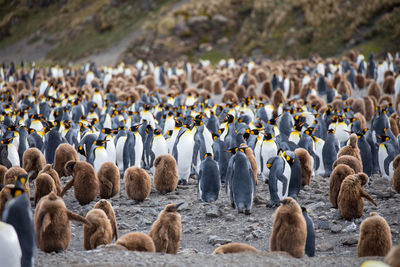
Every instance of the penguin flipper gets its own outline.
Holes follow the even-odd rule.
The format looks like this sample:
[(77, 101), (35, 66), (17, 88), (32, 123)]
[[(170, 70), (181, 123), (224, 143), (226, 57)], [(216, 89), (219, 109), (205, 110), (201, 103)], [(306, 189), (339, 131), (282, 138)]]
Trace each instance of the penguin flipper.
[(365, 198), (373, 204), (373, 205), (377, 206), (377, 204), (371, 196), (366, 192), (362, 189), (361, 189), (360, 193), (361, 197), (364, 197)]
[(80, 215), (79, 215), (68, 210), (67, 211), (67, 215), (70, 221), (71, 220), (72, 220), (84, 223), (85, 224), (90, 225), (90, 222)]
[(60, 197), (63, 197), (67, 190), (68, 190), (73, 186), (74, 182), (74, 178), (72, 178), (65, 186), (60, 194)]
[(150, 156), (149, 154), (150, 157), (149, 168), (152, 168), (153, 167), (153, 163), (155, 159), (155, 154), (151, 149), (150, 152)]
[(282, 174), (281, 174), (277, 176), (277, 179), (283, 183), (283, 188), (282, 195), (285, 195), (286, 193), (286, 192), (288, 185), (288, 179)]
[(389, 156), (384, 160), (384, 170), (387, 176), (388, 174), (389, 176), (390, 171), (389, 173), (389, 169), (390, 163), (391, 163), (393, 159)]

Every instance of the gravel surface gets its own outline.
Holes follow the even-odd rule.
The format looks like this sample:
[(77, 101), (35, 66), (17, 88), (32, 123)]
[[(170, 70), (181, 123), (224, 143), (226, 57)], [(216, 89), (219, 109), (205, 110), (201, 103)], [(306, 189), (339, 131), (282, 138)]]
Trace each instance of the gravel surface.
[[(124, 184), (121, 178), (121, 193), (109, 200), (114, 207), (120, 236), (131, 231), (138, 231), (148, 233), (159, 212), (169, 203), (186, 202), (179, 210), (182, 217), (182, 236), (178, 255), (168, 255), (131, 252), (113, 244), (90, 251), (83, 251), (83, 228), (81, 224), (73, 222), (71, 244), (67, 251), (59, 253), (46, 253), (39, 251), (36, 264), (40, 266), (69, 265), (74, 266), (104, 266), (117, 265), (150, 266), (266, 266), (358, 266), (368, 258), (357, 259), (357, 246), (360, 224), (372, 211), (376, 211), (386, 219), (391, 227), (393, 244), (398, 244), (400, 236), (399, 229), (400, 215), (397, 208), (400, 196), (393, 191), (389, 181), (376, 176), (370, 177), (370, 184), (364, 188), (378, 202), (378, 208), (366, 201), (363, 217), (352, 222), (341, 219), (337, 209), (332, 208), (328, 198), (329, 184), (329, 179), (317, 176), (312, 181), (310, 185), (303, 188), (299, 195), (299, 203), (308, 208), (316, 229), (316, 256), (312, 258), (305, 256), (300, 259), (296, 259), (284, 253), (269, 253), (269, 240), (272, 228), (274, 209), (266, 208), (265, 204), (269, 198), (268, 186), (259, 179), (256, 198), (250, 217), (239, 213), (230, 207), (229, 198), (222, 187), (218, 201), (211, 204), (201, 202), (197, 196), (196, 181), (190, 178), (188, 186), (178, 186), (177, 190), (166, 195), (162, 195), (153, 189), (148, 199), (141, 203), (137, 203), (127, 198)], [(251, 245), (264, 252), (259, 254), (247, 255), (242, 254), (210, 256), (218, 246), (230, 242), (243, 242)], [(70, 189), (64, 197), (65, 203), (69, 209), (83, 216), (94, 206), (95, 201), (85, 206), (80, 206), (73, 194), (73, 189)], [(69, 178), (63, 176), (61, 184), (65, 185)]]

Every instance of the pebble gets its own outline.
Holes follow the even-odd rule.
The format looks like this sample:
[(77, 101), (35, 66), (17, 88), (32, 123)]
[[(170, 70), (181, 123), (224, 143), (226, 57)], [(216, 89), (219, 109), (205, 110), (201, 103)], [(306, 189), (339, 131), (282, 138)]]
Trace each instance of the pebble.
[(208, 237), (208, 243), (209, 243), (213, 245), (219, 244), (223, 245), (229, 243), (230, 243), (233, 241), (229, 239), (224, 239), (219, 237), (215, 235), (212, 235)]
[(323, 252), (332, 251), (334, 248), (332, 244), (328, 243), (324, 243), (319, 245), (318, 244), (317, 249), (318, 251)]
[(330, 228), (331, 232), (333, 233), (337, 233), (341, 232), (342, 228), (340, 225), (333, 224)]
[(318, 228), (325, 230), (331, 229), (330, 228), (330, 222), (327, 220), (322, 220), (318, 222)]
[(342, 244), (348, 246), (352, 246), (358, 243), (358, 238), (357, 236), (353, 236), (348, 238), (344, 240), (343, 240)]
[(210, 205), (212, 206), (207, 207), (206, 215), (207, 217), (216, 218), (220, 216), (220, 213), (218, 207), (214, 205)]
[(232, 214), (229, 214), (225, 215), (225, 221), (230, 221), (228, 222), (233, 221), (235, 220), (235, 218)]

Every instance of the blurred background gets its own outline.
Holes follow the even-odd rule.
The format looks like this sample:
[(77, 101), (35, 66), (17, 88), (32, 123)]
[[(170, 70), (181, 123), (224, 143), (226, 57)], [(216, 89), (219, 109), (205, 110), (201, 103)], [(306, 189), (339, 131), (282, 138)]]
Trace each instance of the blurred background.
[(400, 49), (400, 0), (363, 0), (357, 1), (335, 0), (159, 0), (138, 0), (134, 1), (118, 0), (0, 0), (0, 62), (18, 61), (22, 60), (52, 63), (80, 63), (90, 61), (100, 64), (115, 64), (121, 61), (129, 63), (139, 58), (160, 62), (179, 59), (196, 60), (200, 57), (215, 63), (222, 58), (248, 56), (263, 56), (274, 59), (279, 58), (304, 58), (314, 53), (324, 57), (336, 57), (355, 49), (367, 55), (372, 52), (378, 56), (383, 55), (385, 51), (395, 51)]

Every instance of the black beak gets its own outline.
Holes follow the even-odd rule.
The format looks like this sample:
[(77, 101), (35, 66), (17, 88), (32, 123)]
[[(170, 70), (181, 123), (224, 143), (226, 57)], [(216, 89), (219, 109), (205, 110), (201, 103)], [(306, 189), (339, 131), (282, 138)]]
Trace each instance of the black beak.
[(186, 202), (182, 202), (178, 204), (176, 204), (176, 209), (177, 209)]

